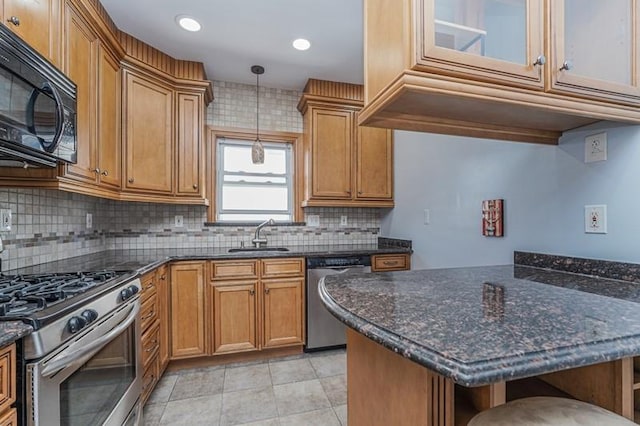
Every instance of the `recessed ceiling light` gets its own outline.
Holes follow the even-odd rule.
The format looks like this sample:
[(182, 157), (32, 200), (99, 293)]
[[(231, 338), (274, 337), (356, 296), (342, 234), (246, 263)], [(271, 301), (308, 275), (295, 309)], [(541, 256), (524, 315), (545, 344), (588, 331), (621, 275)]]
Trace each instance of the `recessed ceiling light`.
[(184, 15), (180, 15), (176, 17), (176, 21), (180, 27), (188, 31), (195, 32), (199, 31), (201, 28), (201, 24), (197, 20), (192, 17)]
[(292, 44), (295, 49), (303, 51), (309, 49), (311, 45), (311, 44), (308, 40), (301, 38), (294, 40)]

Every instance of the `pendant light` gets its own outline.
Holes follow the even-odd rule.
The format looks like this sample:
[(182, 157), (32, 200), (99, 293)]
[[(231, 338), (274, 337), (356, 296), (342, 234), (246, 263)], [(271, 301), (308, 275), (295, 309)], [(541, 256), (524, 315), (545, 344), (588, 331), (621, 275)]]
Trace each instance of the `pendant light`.
[(264, 164), (264, 147), (260, 140), (259, 133), (259, 76), (264, 73), (265, 69), (259, 65), (255, 65), (251, 67), (251, 72), (256, 75), (256, 138), (252, 145), (251, 153), (252, 157), (252, 164)]

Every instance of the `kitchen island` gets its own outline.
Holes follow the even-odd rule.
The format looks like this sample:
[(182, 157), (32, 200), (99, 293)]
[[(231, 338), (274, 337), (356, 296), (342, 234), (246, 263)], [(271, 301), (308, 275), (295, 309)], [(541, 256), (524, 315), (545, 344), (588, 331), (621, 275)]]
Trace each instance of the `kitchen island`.
[(640, 284), (517, 265), (433, 270), (327, 277), (319, 288), (324, 303), (331, 312), (348, 326), (347, 367), (349, 424), (410, 424), (443, 425), (464, 424), (477, 412), (519, 397), (538, 395), (568, 395), (601, 406), (633, 420), (634, 414), (634, 390), (633, 357), (640, 354)]

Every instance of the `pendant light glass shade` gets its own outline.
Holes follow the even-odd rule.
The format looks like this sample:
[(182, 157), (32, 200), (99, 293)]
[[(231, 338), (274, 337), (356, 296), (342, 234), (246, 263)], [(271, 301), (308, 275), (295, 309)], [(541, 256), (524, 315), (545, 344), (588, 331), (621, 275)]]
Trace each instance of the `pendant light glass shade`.
[(251, 152), (253, 164), (264, 164), (264, 147), (260, 140), (259, 133), (259, 76), (265, 72), (264, 67), (257, 65), (251, 67), (252, 74), (253, 72), (256, 76), (256, 138), (252, 146)]

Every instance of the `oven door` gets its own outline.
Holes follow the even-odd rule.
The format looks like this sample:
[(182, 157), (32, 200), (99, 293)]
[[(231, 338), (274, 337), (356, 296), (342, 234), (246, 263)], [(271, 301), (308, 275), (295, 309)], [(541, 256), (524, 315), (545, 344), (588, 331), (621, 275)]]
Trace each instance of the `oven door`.
[(36, 426), (49, 425), (53, 426), (62, 425), (74, 426), (115, 425), (120, 426), (129, 418), (132, 411), (139, 411), (138, 402), (141, 391), (142, 373), (139, 344), (140, 340), (140, 303), (137, 297), (132, 303), (125, 304), (70, 342), (61, 349), (37, 362), (27, 365), (27, 424)]

